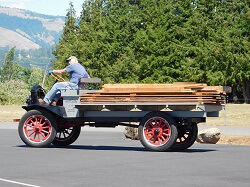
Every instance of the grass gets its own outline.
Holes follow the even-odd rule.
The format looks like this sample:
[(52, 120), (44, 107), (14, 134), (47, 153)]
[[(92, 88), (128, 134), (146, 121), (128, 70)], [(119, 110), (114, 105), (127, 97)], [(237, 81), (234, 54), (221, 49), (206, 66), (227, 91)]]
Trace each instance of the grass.
[(13, 119), (19, 118), (20, 119), (25, 112), (24, 108), (23, 110), (21, 106), (22, 105), (0, 105), (0, 122), (13, 122)]
[(206, 123), (201, 123), (202, 125), (215, 126), (250, 126), (250, 104), (228, 104), (226, 105), (226, 109), (225, 111), (221, 111), (219, 117), (208, 117)]

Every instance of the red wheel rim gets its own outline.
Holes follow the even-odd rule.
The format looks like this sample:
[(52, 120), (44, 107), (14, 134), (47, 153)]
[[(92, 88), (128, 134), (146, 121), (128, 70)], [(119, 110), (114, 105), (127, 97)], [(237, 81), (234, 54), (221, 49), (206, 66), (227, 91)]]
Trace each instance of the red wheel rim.
[(25, 121), (25, 123), (23, 128), (25, 136), (28, 140), (34, 143), (40, 143), (45, 141), (50, 137), (52, 129), (52, 127), (49, 120), (43, 116), (41, 115), (35, 115), (30, 117)]
[(171, 133), (171, 129), (169, 123), (164, 119), (160, 117), (153, 117), (155, 118), (151, 118), (145, 123), (144, 130), (144, 136), (148, 143), (154, 146), (158, 146), (163, 145), (169, 140)]

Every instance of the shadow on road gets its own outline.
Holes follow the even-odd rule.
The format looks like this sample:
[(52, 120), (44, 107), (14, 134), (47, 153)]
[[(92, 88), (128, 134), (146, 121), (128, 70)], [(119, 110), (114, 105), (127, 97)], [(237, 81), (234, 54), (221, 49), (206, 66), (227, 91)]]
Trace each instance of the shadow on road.
[[(101, 146), (83, 145), (72, 145), (65, 147), (60, 147), (51, 145), (51, 146), (47, 148), (51, 148), (68, 149), (89, 150), (97, 150), (108, 151), (106, 150), (115, 151), (132, 151), (149, 152), (146, 148), (142, 147), (136, 147), (118, 146)], [(186, 153), (201, 153), (217, 151), (218, 150), (212, 149), (186, 149), (188, 150), (180, 151), (169, 151), (167, 152), (172, 152), (179, 153), (177, 152)], [(31, 147), (24, 145), (19, 145), (16, 147), (25, 148), (31, 148)]]

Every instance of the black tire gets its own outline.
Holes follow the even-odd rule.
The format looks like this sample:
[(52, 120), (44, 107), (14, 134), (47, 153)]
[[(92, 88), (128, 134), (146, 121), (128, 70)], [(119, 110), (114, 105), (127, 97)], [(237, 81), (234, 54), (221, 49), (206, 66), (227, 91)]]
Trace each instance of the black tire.
[(42, 147), (46, 147), (51, 144), (54, 139), (56, 135), (56, 125), (57, 125), (56, 121), (53, 116), (48, 113), (48, 112), (41, 110), (40, 111), (36, 110), (31, 110), (29, 111), (23, 115), (19, 123), (18, 129), (19, 135), (23, 142), (27, 145), (33, 147), (41, 148)]
[(193, 123), (190, 125), (183, 125), (177, 126), (178, 134), (177, 138), (175, 142), (172, 146), (171, 149), (177, 151), (181, 151), (187, 149), (193, 145), (196, 140), (198, 132), (198, 130), (197, 123)]
[(178, 134), (175, 120), (170, 116), (163, 112), (151, 112), (144, 117), (140, 123), (138, 129), (139, 138), (142, 145), (149, 150), (154, 151), (167, 151), (169, 150), (176, 139)]
[(58, 131), (55, 138), (52, 143), (53, 144), (57, 146), (67, 146), (75, 142), (79, 136), (81, 132), (81, 126), (77, 125), (79, 126), (74, 126), (67, 129), (62, 129)]

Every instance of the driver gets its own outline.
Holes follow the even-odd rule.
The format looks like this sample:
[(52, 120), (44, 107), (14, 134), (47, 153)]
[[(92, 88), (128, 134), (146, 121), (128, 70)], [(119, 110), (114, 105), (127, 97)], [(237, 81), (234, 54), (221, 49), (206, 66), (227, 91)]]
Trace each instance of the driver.
[(54, 84), (49, 92), (45, 95), (44, 99), (38, 99), (39, 104), (41, 104), (49, 106), (53, 100), (57, 101), (61, 95), (61, 91), (59, 90), (72, 89), (79, 89), (77, 88), (84, 86), (79, 84), (81, 84), (80, 81), (81, 78), (90, 78), (89, 74), (88, 74), (83, 66), (79, 63), (78, 64), (78, 60), (75, 56), (71, 56), (65, 61), (69, 64), (66, 68), (57, 70), (51, 70), (50, 69), (49, 74), (62, 74), (69, 73), (70, 75), (70, 81), (68, 82), (59, 82)]

